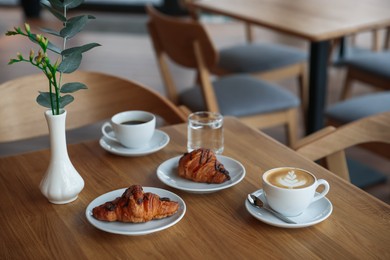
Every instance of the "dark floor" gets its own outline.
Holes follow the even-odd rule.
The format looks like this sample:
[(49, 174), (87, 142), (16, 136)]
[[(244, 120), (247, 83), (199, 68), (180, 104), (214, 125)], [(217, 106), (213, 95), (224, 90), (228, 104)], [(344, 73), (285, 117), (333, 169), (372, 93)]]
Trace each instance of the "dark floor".
[[(81, 69), (86, 70), (100, 71), (137, 81), (165, 95), (164, 89), (157, 66), (151, 44), (146, 31), (145, 22), (147, 18), (141, 14), (112, 13), (92, 12), (98, 19), (88, 25), (85, 31), (75, 37), (69, 44), (82, 44), (92, 42), (99, 42), (102, 46), (89, 52), (84, 55)], [(15, 56), (18, 51), (27, 55), (30, 47), (26, 45), (25, 41), (15, 37), (4, 37), (4, 33), (15, 26), (23, 26), (24, 18), (20, 9), (13, 7), (0, 7), (0, 83), (25, 75), (39, 72), (27, 64), (7, 65), (10, 58)], [(390, 204), (390, 162), (365, 151), (356, 148), (348, 151), (348, 156), (354, 160), (369, 166), (387, 177), (388, 181), (383, 183), (364, 188), (367, 192)], [(244, 29), (242, 24), (220, 17), (205, 16), (203, 19), (217, 47), (221, 47), (244, 41)], [(263, 41), (284, 43), (304, 49), (308, 47), (307, 42), (297, 39), (274, 33), (268, 30), (255, 28), (256, 41)], [(344, 69), (332, 67), (329, 71), (329, 90), (327, 100), (328, 105), (337, 101), (339, 91), (344, 79), (345, 73)], [(194, 74), (172, 64), (173, 71), (177, 76), (176, 84), (182, 88), (190, 86), (194, 79)], [(41, 20), (30, 21), (33, 31), (37, 31), (37, 27), (53, 26), (51, 13), (43, 12)], [(356, 43), (361, 47), (370, 47), (370, 33), (364, 33), (357, 36)], [(296, 81), (291, 79), (276, 82), (293, 92), (297, 90)], [(280, 141), (284, 142), (282, 129), (277, 128), (264, 131)], [(372, 90), (366, 86), (357, 84), (354, 95), (364, 94)], [(358, 170), (363, 168), (363, 175), (367, 169), (357, 166)]]

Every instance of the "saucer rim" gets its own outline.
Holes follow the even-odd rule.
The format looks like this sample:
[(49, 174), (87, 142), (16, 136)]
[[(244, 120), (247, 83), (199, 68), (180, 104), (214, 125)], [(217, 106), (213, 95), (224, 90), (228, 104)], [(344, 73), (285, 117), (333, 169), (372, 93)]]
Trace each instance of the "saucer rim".
[[(134, 157), (147, 155), (158, 151), (162, 149), (167, 146), (170, 141), (170, 138), (168, 134), (161, 130), (158, 129), (157, 128), (153, 134), (152, 139), (157, 135), (161, 136), (161, 140), (165, 140), (162, 144), (152, 149), (140, 148), (127, 148), (123, 146), (122, 146), (114, 141), (110, 140), (106, 137), (102, 136), (99, 141), (100, 146), (106, 151), (113, 154), (123, 156), (130, 157)], [(120, 147), (120, 151), (115, 147)], [(111, 150), (108, 146), (112, 147)], [(115, 143), (115, 145), (116, 146), (111, 145)]]
[[(255, 218), (259, 220), (264, 223), (277, 227), (286, 228), (302, 228), (312, 226), (317, 224), (325, 220), (332, 214), (333, 210), (333, 206), (331, 202), (327, 197), (320, 198), (317, 202), (321, 201), (325, 201), (328, 205), (329, 209), (328, 212), (321, 217), (313, 221), (304, 222), (302, 223), (292, 224), (286, 223), (274, 216), (270, 213), (262, 209), (258, 209), (253, 207), (247, 200), (246, 198), (245, 203), (245, 205), (248, 212)], [(262, 188), (257, 190), (250, 193), (253, 194), (257, 196), (261, 196), (264, 192)], [(253, 213), (255, 212), (253, 211), (264, 213), (264, 217), (261, 217), (261, 215)]]

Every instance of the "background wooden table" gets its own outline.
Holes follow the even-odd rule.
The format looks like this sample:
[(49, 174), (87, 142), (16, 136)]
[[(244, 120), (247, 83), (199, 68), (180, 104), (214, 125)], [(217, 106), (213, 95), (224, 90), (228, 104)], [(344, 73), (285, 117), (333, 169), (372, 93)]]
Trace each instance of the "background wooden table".
[[(69, 154), (73, 163), (85, 181), (85, 187), (76, 201), (65, 205), (50, 204), (39, 191), (39, 183), (48, 165), (50, 155), (48, 150), (0, 159), (0, 226), (0, 259), (159, 259), (163, 258), (176, 259), (206, 259), (217, 258), (221, 259), (296, 258), (326, 258), (330, 259), (373, 258), (390, 259), (390, 207), (311, 162), (270, 138), (242, 124), (237, 119), (225, 118), (225, 137), (226, 143), (224, 155), (231, 157), (243, 163), (247, 172), (243, 181), (229, 189), (209, 194), (192, 194), (171, 188), (160, 182), (156, 175), (156, 169), (164, 161), (185, 152), (186, 142), (186, 125), (178, 125), (162, 128), (171, 138), (169, 145), (159, 152), (143, 157), (122, 157), (110, 154), (103, 150), (96, 141), (69, 146)], [(314, 226), (300, 229), (287, 229), (274, 227), (263, 223), (251, 216), (246, 210), (244, 204), (247, 194), (261, 188), (260, 179), (262, 173), (267, 169), (280, 166), (294, 166), (304, 168), (329, 181), (331, 189), (327, 196), (334, 206), (333, 214), (326, 220)], [(93, 199), (109, 191), (127, 187), (133, 184), (157, 187), (172, 191), (183, 198), (187, 206), (187, 212), (181, 221), (168, 229), (148, 235), (134, 237), (111, 234), (96, 229), (86, 220), (85, 209)]]

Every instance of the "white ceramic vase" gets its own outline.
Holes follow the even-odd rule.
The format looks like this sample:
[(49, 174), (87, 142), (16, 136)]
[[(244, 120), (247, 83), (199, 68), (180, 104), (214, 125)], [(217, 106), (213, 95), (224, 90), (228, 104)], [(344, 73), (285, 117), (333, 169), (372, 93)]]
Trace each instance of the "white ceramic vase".
[(50, 138), (51, 157), (49, 166), (40, 184), (40, 189), (42, 193), (51, 203), (58, 204), (64, 204), (69, 203), (77, 199), (78, 195), (84, 187), (84, 181), (72, 164), (68, 156), (65, 131), (65, 123), (67, 114), (66, 110), (62, 110), (60, 115), (53, 115), (51, 110), (47, 110), (45, 115), (49, 130)]

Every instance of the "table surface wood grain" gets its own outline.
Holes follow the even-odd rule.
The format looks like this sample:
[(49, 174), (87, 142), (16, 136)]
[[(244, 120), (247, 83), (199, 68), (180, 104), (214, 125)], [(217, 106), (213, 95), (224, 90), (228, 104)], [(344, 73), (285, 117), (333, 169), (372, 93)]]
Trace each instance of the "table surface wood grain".
[[(225, 148), (224, 155), (238, 160), (245, 166), (246, 176), (240, 183), (228, 189), (208, 194), (192, 194), (166, 186), (156, 176), (156, 168), (166, 160), (184, 153), (186, 148), (186, 126), (182, 124), (162, 128), (171, 138), (170, 143), (163, 149), (153, 154), (140, 157), (122, 157), (111, 154), (102, 149), (97, 141), (69, 145), (68, 149), (71, 160), (85, 181), (85, 187), (76, 201), (63, 205), (56, 205), (49, 203), (39, 190), (39, 183), (49, 163), (50, 151), (46, 150), (9, 157), (0, 158), (0, 226), (0, 259), (151, 259), (155, 258), (186, 259), (206, 259), (217, 258), (221, 259), (296, 258), (305, 259), (310, 258), (347, 259), (390, 258), (390, 206), (339, 178), (323, 168), (308, 160), (262, 133), (244, 125), (234, 118), (225, 118)], [(332, 203), (334, 208), (328, 219), (314, 226), (296, 229), (288, 229), (270, 226), (256, 219), (248, 213), (244, 205), (247, 194), (261, 188), (260, 177), (265, 170), (281, 166), (293, 166), (306, 169), (314, 173), (317, 177), (327, 179), (332, 187), (327, 197)], [(86, 207), (95, 198), (110, 191), (127, 187), (133, 184), (162, 188), (176, 193), (186, 202), (187, 211), (182, 220), (175, 225), (165, 230), (142, 236), (127, 236), (108, 233), (97, 229), (88, 222), (85, 216)]]
[(327, 40), (340, 37), (358, 32), (379, 28), (390, 25), (390, 1), (386, 0), (298, 0), (294, 1), (286, 0), (198, 0), (188, 2), (189, 7), (224, 15), (255, 24), (274, 30), (312, 41), (318, 41)]

